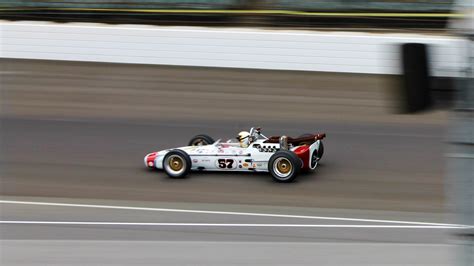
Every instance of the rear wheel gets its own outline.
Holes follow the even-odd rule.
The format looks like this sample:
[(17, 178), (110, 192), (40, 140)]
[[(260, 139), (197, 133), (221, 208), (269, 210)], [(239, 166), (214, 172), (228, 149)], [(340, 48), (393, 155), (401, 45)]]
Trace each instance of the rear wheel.
[(168, 152), (163, 161), (163, 168), (167, 175), (172, 178), (184, 178), (189, 172), (191, 168), (191, 160), (188, 154), (181, 150), (178, 149)]
[(204, 134), (200, 134), (195, 136), (189, 141), (188, 146), (199, 146), (212, 144), (215, 142), (213, 138), (209, 136)]
[(294, 181), (294, 180), (301, 170), (302, 164), (301, 160), (294, 153), (290, 151), (278, 151), (269, 159), (268, 169), (272, 176), (275, 181), (284, 183), (288, 183)]

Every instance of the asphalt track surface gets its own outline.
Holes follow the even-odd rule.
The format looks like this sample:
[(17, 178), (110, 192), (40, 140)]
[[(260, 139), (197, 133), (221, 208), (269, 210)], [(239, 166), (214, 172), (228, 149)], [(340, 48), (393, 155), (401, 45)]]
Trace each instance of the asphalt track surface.
[[(328, 73), (177, 67), (54, 61), (10, 60), (2, 59), (1, 129), (3, 174), (0, 194), (10, 196), (33, 196), (155, 201), (245, 204), (265, 205), (442, 212), (445, 206), (444, 193), (444, 163), (446, 120), (438, 112), (413, 115), (395, 115), (390, 112), (396, 102), (390, 90), (395, 77)], [(234, 138), (239, 131), (248, 129), (252, 126), (261, 126), (264, 134), (298, 136), (305, 133), (325, 132), (329, 136), (325, 140), (326, 152), (320, 166), (314, 173), (300, 176), (295, 184), (275, 184), (267, 174), (193, 173), (185, 180), (170, 180), (163, 173), (147, 171), (143, 166), (142, 158), (148, 152), (185, 145), (193, 135), (204, 133), (222, 139)]]
[[(102, 201), (113, 205), (89, 205), (97, 200), (81, 200), (53, 199), (66, 203), (62, 205), (19, 203), (20, 198), (9, 198), (0, 203), (1, 215), (0, 234), (2, 238), (0, 245), (2, 265), (102, 265), (106, 264), (123, 265), (141, 264), (148, 265), (312, 265), (413, 265), (450, 265), (455, 262), (456, 246), (450, 241), (453, 228), (437, 228), (431, 225), (423, 225), (419, 228), (407, 228), (412, 225), (420, 226), (419, 222), (439, 222), (444, 215), (433, 214), (375, 211), (364, 211), (305, 208), (294, 208), (214, 204), (152, 203), (148, 202)], [(395, 217), (395, 221), (377, 220), (381, 217)], [(28, 198), (41, 203), (48, 198)], [(364, 217), (363, 222), (349, 217)], [(254, 210), (251, 214), (241, 213), (242, 209), (247, 211)], [(341, 215), (346, 218), (322, 215)], [(395, 228), (384, 228), (380, 226), (395, 226)], [(32, 224), (21, 224), (17, 221), (28, 222)], [(305, 213), (304, 218), (296, 216)], [(116, 208), (125, 204), (129, 206)], [(336, 226), (349, 226), (344, 228)]]
[[(444, 159), (446, 126), (437, 114), (410, 116), (390, 115), (387, 110), (392, 104), (378, 88), (384, 77), (336, 76), (331, 74), (279, 73), (200, 69), (31, 61), (5, 63), (2, 81), (1, 156), (0, 195), (5, 199), (34, 201), (162, 207), (169, 208), (365, 218), (445, 223), (453, 222), (445, 213)], [(57, 264), (62, 265), (146, 264), (181, 265), (265, 264), (278, 265), (314, 265), (315, 261), (322, 265), (448, 265), (452, 263), (454, 247), (449, 241), (451, 229), (305, 228), (181, 227), (177, 226), (0, 224), (3, 265)], [(191, 173), (186, 179), (174, 180), (159, 171), (148, 171), (143, 164), (143, 156), (150, 151), (185, 145), (193, 135), (205, 133), (216, 138), (233, 138), (239, 132), (252, 126), (262, 126), (264, 134), (297, 136), (309, 132), (326, 132), (325, 156), (315, 172), (299, 176), (296, 182), (289, 184), (274, 183), (268, 174), (240, 173)], [(149, 214), (145, 212), (28, 206), (0, 204), (1, 220), (58, 221), (260, 223), (304, 223), (300, 220), (254, 219), (247, 217), (170, 214)], [(317, 93), (310, 90), (308, 82), (330, 84)], [(237, 89), (240, 81), (245, 95), (257, 95), (247, 102)], [(332, 221), (311, 221), (310, 223), (332, 225)], [(87, 254), (91, 260), (81, 261), (80, 254)], [(283, 99), (295, 107), (280, 106)], [(182, 102), (191, 104), (183, 109), (176, 105)], [(233, 97), (243, 97), (238, 101), (228, 99)], [(318, 102), (313, 106), (306, 104), (314, 100)], [(47, 256), (52, 251), (57, 257)], [(197, 94), (206, 96), (193, 98)]]
[[(188, 265), (216, 265), (315, 265), (336, 266), (355, 265), (359, 266), (372, 265), (415, 265), (435, 266), (456, 265), (455, 246), (447, 245), (407, 244), (402, 245), (382, 243), (357, 244), (349, 243), (318, 243), (234, 242), (188, 242), (164, 241), (160, 242), (140, 241), (119, 242), (115, 241), (19, 241), (3, 242), (9, 245), (3, 250), (11, 255), (4, 257), (4, 265), (169, 265), (175, 266)], [(32, 256), (25, 256), (25, 254), (35, 254)]]
[(282, 132), (294, 136), (308, 132), (315, 128), (322, 129), (328, 134), (325, 144), (326, 152), (320, 166), (314, 172), (300, 176), (294, 184), (274, 183), (268, 174), (242, 173), (216, 173), (200, 172), (192, 173), (185, 179), (171, 180), (162, 172), (149, 170), (144, 167), (143, 156), (152, 151), (185, 145), (192, 136), (201, 133), (206, 133), (216, 138), (234, 137), (239, 130), (247, 128), (252, 125), (201, 123), (194, 126), (193, 122), (137, 124), (123, 121), (118, 122), (108, 121), (93, 122), (87, 121), (66, 121), (2, 119), (4, 160), (1, 193), (7, 196), (31, 196), (184, 202), (218, 203), (340, 208), (395, 210), (431, 212), (443, 211), (443, 129), (434, 127), (420, 127), (400, 128), (387, 126), (314, 124), (276, 125), (262, 125), (265, 133), (271, 136)]

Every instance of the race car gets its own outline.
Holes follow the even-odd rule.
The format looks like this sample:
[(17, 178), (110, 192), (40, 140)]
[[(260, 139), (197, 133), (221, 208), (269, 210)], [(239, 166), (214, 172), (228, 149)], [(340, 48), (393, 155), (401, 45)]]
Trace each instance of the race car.
[(204, 134), (197, 135), (189, 141), (188, 146), (149, 153), (144, 158), (145, 165), (150, 168), (163, 169), (170, 178), (183, 178), (191, 171), (230, 171), (253, 172), (269, 172), (275, 181), (285, 183), (294, 181), (298, 174), (302, 171), (311, 171), (316, 168), (324, 153), (324, 148), (322, 140), (326, 137), (326, 133), (314, 134), (305, 134), (297, 138), (293, 138), (285, 136), (278, 136), (266, 137), (261, 132), (261, 128), (251, 128), (249, 132), (243, 131), (239, 133), (235, 141), (231, 139), (225, 142), (220, 140), (214, 141), (212, 137)]

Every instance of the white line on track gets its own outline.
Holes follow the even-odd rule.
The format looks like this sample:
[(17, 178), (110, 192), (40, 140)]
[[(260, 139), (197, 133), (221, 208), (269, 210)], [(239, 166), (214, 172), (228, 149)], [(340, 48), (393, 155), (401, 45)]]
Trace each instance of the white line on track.
[(200, 210), (178, 209), (161, 208), (139, 207), (122, 206), (100, 205), (79, 204), (65, 203), (41, 202), (22, 201), (0, 200), (0, 204), (11, 204), (34, 205), (46, 206), (69, 207), (92, 208), (112, 209), (129, 210), (151, 211), (162, 212), (194, 213), (209, 214), (231, 215), (264, 217), (287, 218), (303, 219), (326, 220), (343, 221), (360, 222), (381, 223), (404, 224), (427, 226), (438, 226), (463, 228), (465, 225), (456, 224), (434, 223), (410, 221), (385, 220), (373, 219), (346, 218), (342, 217), (311, 216), (301, 215), (292, 215), (278, 214), (260, 213), (238, 212), (216, 211)]
[(124, 226), (169, 226), (192, 227), (275, 227), (298, 228), (367, 228), (371, 229), (375, 228), (410, 229), (452, 229), (471, 228), (468, 226), (463, 227), (453, 226), (434, 226), (412, 225), (344, 225), (336, 224), (332, 225), (328, 224), (235, 224), (213, 223), (164, 223), (142, 222), (102, 222), (80, 221), (6, 221), (0, 221), (0, 224), (22, 224), (45, 225), (101, 225)]

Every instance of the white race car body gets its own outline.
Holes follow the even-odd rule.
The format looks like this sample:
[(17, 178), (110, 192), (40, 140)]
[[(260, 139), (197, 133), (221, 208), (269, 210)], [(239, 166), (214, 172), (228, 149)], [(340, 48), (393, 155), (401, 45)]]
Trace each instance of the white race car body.
[[(221, 143), (219, 140), (210, 145), (194, 146), (187, 146), (176, 148), (183, 151), (189, 155), (192, 163), (191, 170), (210, 171), (248, 171), (269, 172), (268, 164), (271, 156), (276, 152), (280, 150), (280, 143), (269, 143), (264, 139), (258, 139), (250, 144), (247, 148), (242, 148), (239, 143), (231, 142)], [(315, 169), (318, 163), (315, 157), (322, 141), (318, 139), (310, 145), (304, 145), (289, 147), (289, 151), (293, 152), (299, 157), (302, 162), (302, 167), (311, 170)], [(167, 153), (175, 149), (169, 149), (147, 154), (144, 159), (145, 166), (152, 168), (163, 169), (163, 161)]]

